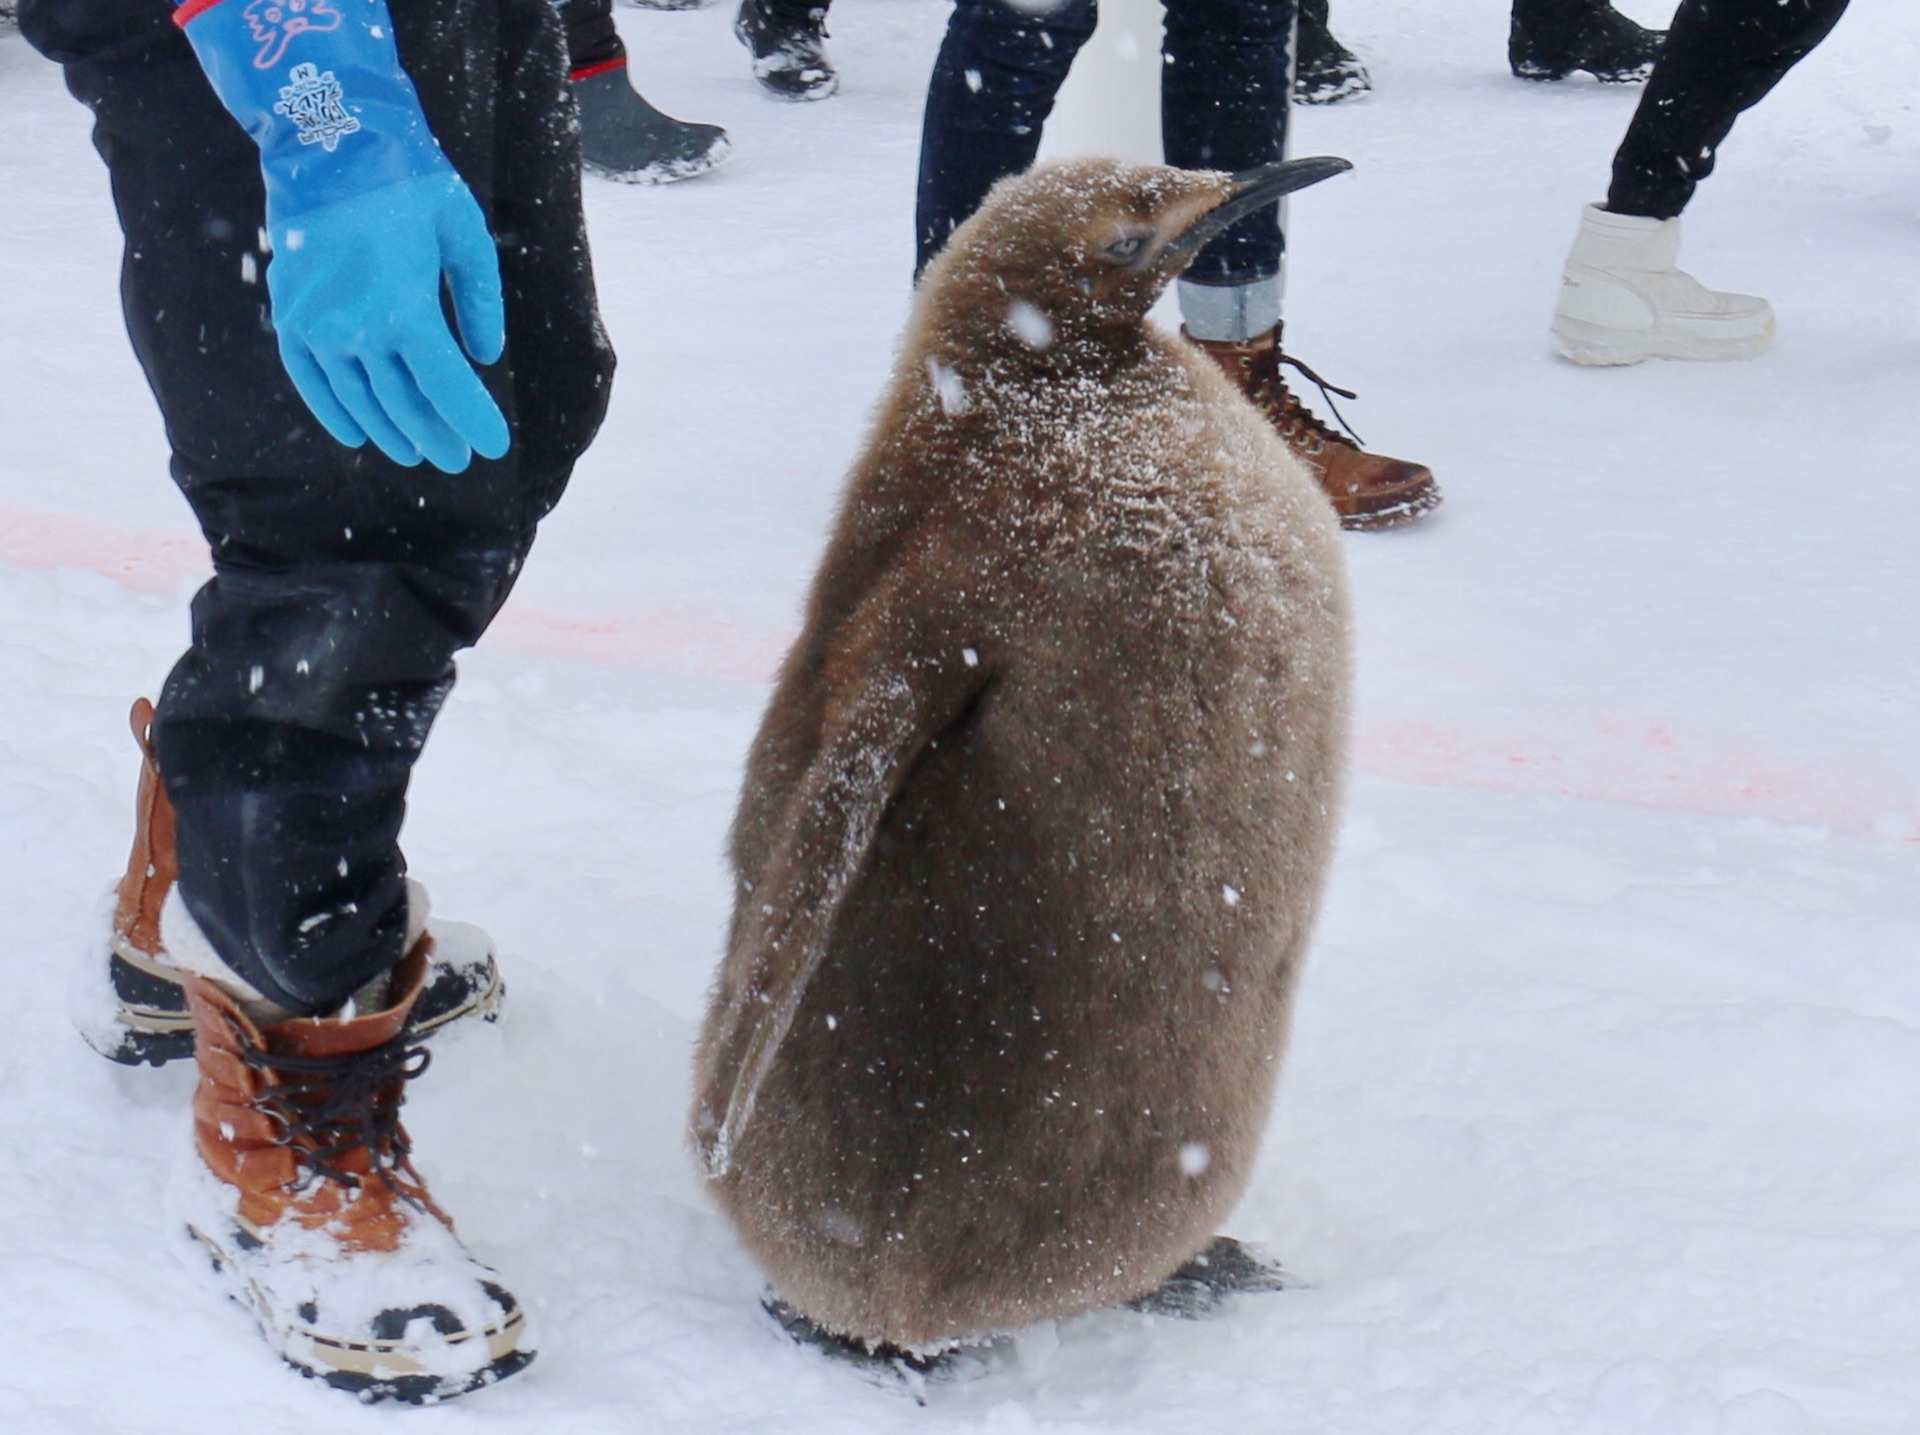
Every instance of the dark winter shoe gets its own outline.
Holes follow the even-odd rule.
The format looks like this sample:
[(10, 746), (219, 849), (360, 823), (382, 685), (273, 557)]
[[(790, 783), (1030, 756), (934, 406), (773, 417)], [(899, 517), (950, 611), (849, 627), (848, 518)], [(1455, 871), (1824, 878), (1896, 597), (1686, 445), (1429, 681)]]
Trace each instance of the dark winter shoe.
[(1291, 451), (1307, 466), (1329, 498), (1344, 530), (1386, 529), (1412, 521), (1439, 504), (1442, 496), (1429, 469), (1419, 464), (1365, 452), (1355, 441), (1324, 423), (1290, 392), (1281, 373), (1281, 364), (1291, 364), (1319, 385), (1321, 381), (1300, 363), (1281, 352), (1278, 327), (1252, 339), (1238, 342), (1191, 339), (1218, 364), (1268, 420)]
[(199, 1082), (193, 1099), (195, 1152), (172, 1193), (179, 1215), (210, 1257), (229, 1294), (253, 1314), (269, 1344), (296, 1370), (365, 1399), (431, 1403), (481, 1388), (523, 1369), (533, 1358), (523, 1311), (495, 1274), (468, 1254), (411, 1162), (409, 1139), (399, 1119), (407, 1082), (426, 1069), (429, 1053), (414, 1043), (407, 1020), (426, 978), (425, 936), (391, 973), (389, 999), (373, 1011), (259, 1024), (219, 985), (194, 973), (182, 974), (194, 1024)]
[(1509, 44), (1510, 67), (1515, 77), (1536, 81), (1559, 81), (1580, 70), (1607, 84), (1645, 81), (1658, 56), (1665, 32), (1645, 29), (1603, 0), (1521, 0), (1513, 6)]
[(1296, 102), (1306, 104), (1329, 104), (1371, 91), (1370, 77), (1361, 61), (1330, 34), (1328, 0), (1299, 0), (1297, 48), (1292, 96)]
[(580, 125), (583, 167), (590, 172), (625, 183), (658, 184), (694, 177), (712, 170), (729, 155), (731, 147), (726, 131), (718, 126), (677, 120), (656, 109), (632, 87), (624, 57), (573, 72), (572, 85)]
[[(161, 936), (160, 913), (177, 877), (172, 812), (154, 762), (150, 739), (153, 705), (144, 698), (134, 703), (129, 720), (144, 757), (136, 797), (136, 827), (127, 869), (116, 888), (106, 943), (88, 952), (69, 993), (70, 1013), (83, 1038), (100, 1053), (122, 1064), (159, 1064), (193, 1055), (193, 1025), (179, 969), (168, 958)], [(487, 933), (471, 924), (427, 920), (428, 906), (425, 890), (409, 882), (410, 942), (424, 930), (434, 937), (426, 985), (413, 1010), (413, 1034), (420, 1038), (459, 1018), (472, 1015), (495, 1021), (504, 991)]]
[(763, 87), (780, 98), (795, 101), (809, 101), (827, 98), (837, 90), (839, 78), (824, 50), (826, 6), (811, 8), (799, 22), (776, 13), (762, 0), (743, 0), (733, 31), (753, 56), (753, 72)]

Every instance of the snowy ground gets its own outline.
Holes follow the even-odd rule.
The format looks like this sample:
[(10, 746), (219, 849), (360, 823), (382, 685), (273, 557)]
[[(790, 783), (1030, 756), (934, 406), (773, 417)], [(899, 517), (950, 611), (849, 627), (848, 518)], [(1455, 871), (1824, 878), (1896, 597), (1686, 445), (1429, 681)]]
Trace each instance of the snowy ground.
[(469, 1238), (538, 1308), (546, 1349), (530, 1375), (454, 1408), (371, 1412), (287, 1374), (181, 1261), (157, 1194), (185, 1139), (186, 1075), (110, 1069), (67, 1030), (60, 969), (89, 939), (97, 896), (123, 858), (135, 762), (122, 713), (167, 670), (202, 559), (116, 310), (117, 233), (82, 111), (16, 35), (0, 31), (0, 924), (9, 1016), (0, 1072), (0, 1428), (12, 1435), (410, 1431), (1336, 1431), (1367, 1435), (1889, 1435), (1920, 1421), (1920, 572), (1912, 533), (1920, 496), (1920, 24), (1901, 0), (1857, 0), (1832, 40), (1744, 122), (1688, 219), (1687, 259), (1708, 280), (1769, 295), (1780, 313), (1775, 352), (1746, 366), (1582, 372), (1548, 357), (1544, 328), (1579, 202), (1597, 196), (1634, 92), (1507, 79), (1499, 0), (1340, 0), (1335, 28), (1373, 66), (1375, 96), (1298, 119), (1297, 153), (1344, 153), (1356, 172), (1296, 199), (1289, 346), (1366, 397), (1351, 415), (1374, 446), (1431, 463), (1449, 502), (1416, 531), (1349, 539), (1360, 626), (1358, 774), (1274, 1126), (1235, 1232), (1272, 1246), (1308, 1285), (1192, 1327), (1109, 1313), (1031, 1333), (1008, 1368), (918, 1409), (780, 1342), (756, 1314), (757, 1275), (701, 1200), (679, 1137), (690, 1031), (726, 918), (720, 848), (744, 748), (905, 307), (919, 105), (946, 8), (934, 0), (838, 0), (831, 42), (847, 83), (829, 104), (785, 108), (756, 92), (724, 11), (620, 14), (647, 93), (680, 114), (729, 124), (738, 154), (721, 175), (661, 191), (592, 187), (591, 218), (608, 323), (625, 361), (612, 416), (496, 633), (471, 657), (419, 776), (408, 851), (445, 912), (489, 925), (509, 963), (509, 1022), (448, 1041), (409, 1109), (426, 1165)]

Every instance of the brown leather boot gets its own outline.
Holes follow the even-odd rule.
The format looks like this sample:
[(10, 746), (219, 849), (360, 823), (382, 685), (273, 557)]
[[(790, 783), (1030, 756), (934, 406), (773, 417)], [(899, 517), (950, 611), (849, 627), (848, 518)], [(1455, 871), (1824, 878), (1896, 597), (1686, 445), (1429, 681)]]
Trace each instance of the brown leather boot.
[(410, 1144), (399, 1117), (407, 1082), (426, 1068), (429, 1054), (413, 1042), (407, 1020), (425, 982), (430, 937), (423, 936), (391, 974), (389, 1000), (375, 1011), (259, 1024), (216, 982), (181, 971), (195, 1031), (199, 1081), (193, 1100), (196, 1163), (178, 1195), (190, 1232), (204, 1245), (232, 1296), (253, 1313), (270, 1345), (299, 1371), (370, 1400), (436, 1401), (477, 1389), (516, 1372), (533, 1359), (522, 1310), (492, 1272), (466, 1252), (412, 1164)]
[(163, 1062), (192, 1055), (192, 1023), (174, 966), (167, 962), (160, 934), (160, 910), (177, 877), (173, 813), (160, 779), (151, 748), (152, 703), (144, 697), (134, 701), (129, 717), (133, 735), (143, 754), (137, 789), (134, 838), (125, 872), (117, 885), (106, 962), (112, 1000), (85, 1020), (74, 1013), (83, 1035), (97, 1049), (122, 1063)]
[(1329, 498), (1345, 530), (1383, 529), (1410, 522), (1438, 505), (1442, 496), (1429, 469), (1417, 464), (1364, 451), (1353, 440), (1324, 423), (1291, 393), (1280, 370), (1283, 361), (1309, 370), (1285, 356), (1280, 346), (1281, 329), (1277, 328), (1245, 341), (1204, 340), (1181, 331), (1219, 365), (1264, 415), (1292, 451), (1309, 468)]
[[(122, 1064), (156, 1066), (193, 1055), (193, 1025), (177, 967), (169, 960), (160, 932), (160, 911), (177, 878), (173, 812), (157, 770), (151, 739), (154, 704), (142, 697), (131, 706), (130, 725), (143, 756), (136, 797), (135, 832), (126, 870), (118, 882), (105, 952), (89, 951), (70, 995), (71, 1016), (84, 1039), (104, 1055)], [(504, 992), (489, 937), (482, 929), (468, 924), (435, 920), (427, 985), (412, 1018), (416, 1035), (424, 1035), (468, 1014), (494, 1021)], [(424, 926), (427, 903), (424, 891), (410, 884), (410, 898)]]

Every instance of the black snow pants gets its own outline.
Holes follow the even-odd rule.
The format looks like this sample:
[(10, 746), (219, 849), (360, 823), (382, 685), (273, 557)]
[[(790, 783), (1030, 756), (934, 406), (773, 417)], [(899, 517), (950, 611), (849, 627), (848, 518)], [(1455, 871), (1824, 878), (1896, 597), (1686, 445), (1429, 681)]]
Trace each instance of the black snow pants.
[(499, 246), (507, 314), (507, 355), (482, 375), (513, 429), (509, 454), (451, 475), (337, 445), (312, 418), (284, 373), (268, 319), (257, 150), (217, 100), (162, 0), (24, 0), (20, 23), (32, 44), (65, 66), (69, 89), (91, 108), (125, 238), (121, 286), (127, 329), (166, 422), (174, 475), (209, 541), (216, 574), (192, 603), (192, 645), (164, 684), (154, 730), (158, 763), (177, 814), (181, 898), (224, 960), (263, 993), (295, 1011), (328, 1010), (400, 957), (406, 925), (405, 867), (398, 843), (409, 773), (454, 678), (453, 653), (476, 642), (509, 593), (542, 517), (556, 501), (605, 412), (614, 361), (599, 325), (584, 231), (561, 25), (548, 0), (393, 0), (396, 41), (435, 135), (480, 202)]
[(1717, 149), (1730, 132), (1738, 115), (1758, 102), (1831, 31), (1849, 0), (1683, 0), (1672, 22), (1658, 60), (1615, 159), (1607, 203), (1609, 211), (1665, 220), (1681, 214), (1699, 182), (1712, 172)]
[(624, 62), (627, 53), (613, 19), (613, 0), (564, 0), (558, 5), (565, 29), (570, 71), (595, 70)]
[[(1042, 127), (1074, 58), (1097, 24), (1096, 0), (1063, 0), (1048, 8), (996, 0), (958, 0), (933, 72), (924, 116), (918, 187), (916, 275), (943, 246), (949, 234), (976, 210), (995, 181), (1028, 168), (1038, 152)], [(1165, 161), (1184, 168), (1238, 171), (1284, 157), (1295, 23), (1295, 0), (1167, 0), (1163, 48), (1162, 125)], [(1240, 284), (1278, 274), (1284, 242), (1275, 205), (1244, 218), (1207, 246), (1184, 278), (1197, 283)]]

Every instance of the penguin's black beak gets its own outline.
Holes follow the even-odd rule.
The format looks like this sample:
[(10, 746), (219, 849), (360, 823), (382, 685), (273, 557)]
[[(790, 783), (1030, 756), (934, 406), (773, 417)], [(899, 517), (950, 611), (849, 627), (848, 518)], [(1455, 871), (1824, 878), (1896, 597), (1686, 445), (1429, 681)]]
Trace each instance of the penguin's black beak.
[(1280, 161), (1236, 174), (1227, 198), (1203, 214), (1150, 261), (1154, 267), (1177, 271), (1189, 265), (1204, 245), (1237, 221), (1288, 194), (1353, 168), (1349, 161), (1329, 155)]

